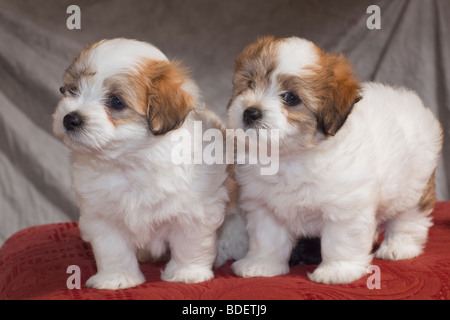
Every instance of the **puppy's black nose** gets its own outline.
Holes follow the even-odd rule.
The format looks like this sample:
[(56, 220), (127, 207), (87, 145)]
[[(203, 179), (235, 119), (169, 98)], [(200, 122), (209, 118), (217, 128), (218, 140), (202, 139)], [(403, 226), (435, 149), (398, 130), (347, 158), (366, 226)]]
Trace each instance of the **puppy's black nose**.
[(76, 112), (71, 112), (64, 117), (63, 122), (64, 127), (69, 131), (71, 131), (81, 126), (83, 122), (82, 118), (80, 114)]
[(246, 109), (245, 110), (243, 114), (243, 120), (245, 124), (249, 125), (251, 124), (262, 117), (262, 112), (259, 108), (252, 106), (251, 106)]

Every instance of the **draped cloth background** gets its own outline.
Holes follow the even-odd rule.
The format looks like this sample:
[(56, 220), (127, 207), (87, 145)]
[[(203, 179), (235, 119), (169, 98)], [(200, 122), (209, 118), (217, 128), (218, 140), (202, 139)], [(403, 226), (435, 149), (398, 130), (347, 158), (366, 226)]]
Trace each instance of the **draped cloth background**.
[[(177, 58), (190, 68), (192, 77), (198, 82), (205, 103), (225, 120), (226, 105), (231, 95), (231, 82), (234, 58), (244, 47), (259, 36), (271, 34), (278, 37), (293, 35), (310, 39), (327, 51), (346, 54), (354, 66), (355, 73), (362, 81), (373, 80), (416, 90), (430, 109), (437, 115), (445, 131), (444, 148), (436, 176), (438, 200), (449, 200), (450, 161), (450, 1), (444, 0), (425, 1), (417, 0), (347, 0), (343, 1), (259, 0), (156, 0), (152, 1), (126, 0), (95, 1), (91, 0), (66, 1), (62, 0), (0, 0), (0, 245), (13, 233), (28, 226), (78, 220), (78, 211), (70, 186), (70, 153), (51, 133), (51, 116), (56, 106), (63, 73), (73, 57), (87, 44), (104, 38), (121, 37), (135, 38), (153, 43), (170, 58)], [(81, 8), (81, 30), (69, 30), (66, 25), (67, 7), (75, 3)], [(381, 10), (381, 29), (369, 30), (365, 24), (370, 15), (366, 11), (370, 4), (377, 4)]]

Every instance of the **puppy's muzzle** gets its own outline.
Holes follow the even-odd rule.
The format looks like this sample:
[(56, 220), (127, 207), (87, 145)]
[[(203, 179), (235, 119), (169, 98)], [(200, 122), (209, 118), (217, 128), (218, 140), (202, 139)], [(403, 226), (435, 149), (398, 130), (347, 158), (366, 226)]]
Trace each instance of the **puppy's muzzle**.
[(76, 112), (71, 112), (65, 116), (63, 120), (63, 124), (65, 128), (69, 131), (72, 131), (78, 128), (82, 125), (83, 121), (83, 120), (80, 114)]
[(251, 107), (246, 108), (243, 114), (243, 121), (246, 125), (250, 125), (262, 117), (262, 111), (258, 108), (253, 106), (249, 106)]

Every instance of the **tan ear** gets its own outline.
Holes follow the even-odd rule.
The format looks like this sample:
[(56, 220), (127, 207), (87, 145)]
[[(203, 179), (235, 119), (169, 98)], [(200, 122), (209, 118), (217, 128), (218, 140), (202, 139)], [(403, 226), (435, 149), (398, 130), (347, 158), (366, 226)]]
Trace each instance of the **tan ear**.
[(181, 126), (186, 118), (189, 112), (194, 106), (194, 97), (183, 89), (183, 85), (187, 79), (184, 70), (179, 67), (177, 63), (169, 62), (162, 62), (153, 66), (155, 75), (151, 81), (150, 95), (148, 101), (147, 117), (149, 127), (154, 135), (162, 135)]
[(321, 106), (317, 114), (318, 128), (326, 135), (334, 136), (345, 122), (353, 107), (353, 105), (361, 99), (360, 92), (360, 83), (354, 76), (350, 64), (343, 55), (337, 56), (330, 54), (323, 54), (320, 62), (321, 70), (317, 76), (321, 78), (323, 95), (320, 98), (321, 102)]

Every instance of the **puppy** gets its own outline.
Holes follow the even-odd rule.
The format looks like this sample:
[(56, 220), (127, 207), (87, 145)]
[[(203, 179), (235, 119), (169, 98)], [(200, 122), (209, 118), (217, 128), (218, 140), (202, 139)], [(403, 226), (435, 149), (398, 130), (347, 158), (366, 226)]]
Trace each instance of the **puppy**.
[[(199, 100), (198, 88), (177, 63), (168, 60), (162, 52), (150, 44), (128, 39), (112, 39), (98, 42), (88, 46), (77, 56), (64, 74), (61, 99), (53, 116), (53, 131), (73, 152), (73, 185), (81, 211), (79, 226), (83, 239), (91, 243), (98, 270), (86, 283), (90, 288), (115, 289), (135, 286), (145, 282), (136, 257), (138, 249), (155, 257), (163, 255), (170, 249), (170, 259), (161, 275), (162, 280), (191, 283), (205, 281), (213, 278), (212, 266), (217, 254), (216, 232), (224, 220), (226, 206), (232, 202), (230, 198), (234, 187), (225, 165), (213, 164), (175, 163), (172, 158), (172, 150), (191, 141), (174, 137), (181, 132), (193, 133), (195, 121), (201, 121), (203, 132), (209, 128), (224, 130), (218, 118), (203, 107)], [(235, 253), (222, 248), (219, 265)], [(243, 257), (242, 251), (234, 257)], [(192, 141), (197, 145), (203, 141)]]
[(325, 53), (310, 41), (294, 37), (283, 39), (266, 37), (247, 47), (236, 59), (232, 98), (228, 106), (228, 127), (246, 130), (279, 129), (279, 171), (274, 175), (260, 175), (260, 165), (248, 164), (236, 164), (236, 177), (241, 188), (240, 203), (246, 215), (249, 238), (249, 250), (245, 257), (232, 265), (234, 272), (242, 277), (274, 276), (289, 273), (288, 261), (293, 247), (300, 236), (321, 237), (321, 263), (309, 277), (313, 282), (343, 284), (352, 282), (367, 274), (367, 268), (372, 260), (371, 249), (379, 226), (385, 224), (384, 240), (375, 254), (376, 258), (392, 260), (409, 259), (421, 254), (427, 238), (428, 229), (432, 224), (430, 214), (435, 203), (434, 175), (443, 141), (440, 124), (415, 93), (410, 90), (373, 83), (361, 83), (353, 76), (350, 65), (344, 57)]

